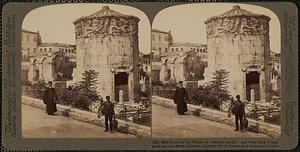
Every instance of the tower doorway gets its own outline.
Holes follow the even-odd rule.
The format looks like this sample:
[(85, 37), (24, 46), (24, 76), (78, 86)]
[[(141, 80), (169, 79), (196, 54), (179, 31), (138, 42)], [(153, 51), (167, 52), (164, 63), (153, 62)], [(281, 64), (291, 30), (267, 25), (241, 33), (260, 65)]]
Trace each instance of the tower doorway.
[(260, 99), (260, 87), (259, 80), (260, 74), (257, 72), (251, 72), (246, 74), (246, 99), (249, 101), (251, 101), (251, 90), (254, 90), (254, 101), (259, 101)]
[(122, 90), (123, 90), (124, 98), (123, 96), (124, 101), (129, 101), (128, 92), (128, 80), (129, 74), (128, 74), (125, 72), (121, 72), (116, 74), (115, 75), (114, 79), (115, 85), (115, 100), (118, 101), (119, 101), (119, 91)]

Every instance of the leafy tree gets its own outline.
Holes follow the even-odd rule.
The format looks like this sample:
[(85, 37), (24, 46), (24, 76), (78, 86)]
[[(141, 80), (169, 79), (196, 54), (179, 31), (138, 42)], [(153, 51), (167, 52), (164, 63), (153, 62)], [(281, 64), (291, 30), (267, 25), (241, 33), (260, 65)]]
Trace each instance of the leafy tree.
[(190, 98), (189, 102), (193, 104), (197, 105), (201, 104), (208, 107), (219, 109), (221, 109), (222, 102), (227, 102), (230, 97), (229, 91), (227, 90), (228, 86), (227, 87), (228, 79), (228, 74), (230, 73), (223, 69), (219, 69), (221, 70), (216, 70), (213, 74), (213, 80), (205, 85), (201, 86), (200, 85), (198, 89), (192, 88), (187, 88), (187, 91), (190, 97)]
[(219, 69), (221, 70), (216, 70), (213, 74), (213, 80), (211, 82), (211, 86), (210, 86), (212, 90), (212, 94), (215, 98), (216, 101), (219, 105), (220, 107), (222, 104), (222, 102), (227, 101), (229, 99), (230, 95), (228, 90), (227, 82), (228, 84), (228, 76), (229, 72), (224, 69)]
[(102, 99), (101, 97), (97, 92), (97, 86), (96, 88), (98, 74), (99, 73), (94, 70), (87, 70), (89, 71), (85, 71), (82, 75), (82, 81), (81, 81), (77, 84), (76, 84), (72, 87), (67, 88), (63, 93), (61, 97), (61, 101), (63, 105), (64, 104), (75, 106), (74, 107), (86, 110), (89, 110), (89, 105), (94, 102), (103, 100)]

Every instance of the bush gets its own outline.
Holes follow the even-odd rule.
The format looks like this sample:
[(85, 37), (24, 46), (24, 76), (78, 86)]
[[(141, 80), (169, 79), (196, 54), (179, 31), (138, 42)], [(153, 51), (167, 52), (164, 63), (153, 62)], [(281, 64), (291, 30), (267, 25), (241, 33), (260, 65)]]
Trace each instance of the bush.
[(29, 82), (26, 82), (31, 85), (23, 85), (22, 88), (22, 94), (27, 96), (39, 99), (43, 99), (44, 92), (46, 87), (46, 83), (45, 83), (41, 80), (38, 81), (33, 83)]
[(227, 85), (228, 81), (227, 77), (229, 72), (223, 69), (219, 69), (221, 70), (217, 70), (212, 74), (214, 75), (213, 80), (209, 83), (205, 85), (197, 87), (193, 86), (187, 87), (187, 90), (189, 98), (188, 103), (190, 103), (196, 105), (201, 105), (212, 108), (220, 110), (223, 102), (226, 102), (230, 100), (230, 96)]
[(59, 99), (60, 103), (66, 105), (70, 105), (73, 107), (85, 110), (90, 110), (89, 107), (93, 102), (102, 101), (102, 100), (101, 96), (97, 93), (96, 89), (97, 77), (98, 73), (93, 70), (84, 71), (82, 81), (78, 84), (76, 84), (72, 87), (67, 88), (59, 97)]

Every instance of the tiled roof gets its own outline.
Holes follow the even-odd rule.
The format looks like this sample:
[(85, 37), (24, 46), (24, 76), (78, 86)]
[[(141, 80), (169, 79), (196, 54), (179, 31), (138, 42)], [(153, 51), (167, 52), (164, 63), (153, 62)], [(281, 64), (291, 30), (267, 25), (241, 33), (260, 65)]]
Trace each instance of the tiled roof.
[(66, 47), (75, 47), (75, 45), (60, 43), (43, 43), (38, 47), (42, 47), (53, 46)]
[(131, 15), (126, 15), (116, 11), (112, 10), (107, 6), (103, 6), (102, 9), (96, 12), (95, 13), (88, 16), (84, 16), (79, 18), (74, 21), (74, 23), (82, 19), (89, 18), (97, 18), (112, 17), (117, 17), (136, 18), (138, 20), (140, 19), (136, 17)]
[(33, 34), (37, 34), (38, 32), (31, 31), (24, 29), (22, 29), (22, 32), (33, 33)]
[(205, 22), (206, 23), (214, 19), (220, 18), (224, 18), (236, 16), (248, 16), (261, 17), (265, 17), (269, 19), (269, 20), (271, 19), (267, 16), (260, 14), (255, 14), (251, 12), (241, 8), (240, 7), (239, 5), (234, 5), (232, 9), (218, 16), (214, 16), (207, 19)]
[(196, 47), (207, 46), (204, 44), (197, 43), (183, 42), (174, 42), (171, 46), (171, 47), (182, 46), (189, 46)]
[(170, 33), (168, 32), (156, 29), (152, 29), (152, 32), (156, 32), (168, 34)]

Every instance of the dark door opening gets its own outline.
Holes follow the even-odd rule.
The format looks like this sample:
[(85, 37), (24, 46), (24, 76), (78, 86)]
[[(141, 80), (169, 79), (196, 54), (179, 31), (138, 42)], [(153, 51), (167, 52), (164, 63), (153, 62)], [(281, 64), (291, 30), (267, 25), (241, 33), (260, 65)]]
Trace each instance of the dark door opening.
[(171, 71), (172, 70), (168, 69), (166, 71), (165, 81), (169, 81), (171, 77)]
[(259, 101), (260, 99), (260, 91), (259, 78), (260, 74), (257, 72), (251, 72), (247, 74), (246, 75), (246, 98), (249, 102), (251, 98), (251, 91), (253, 88), (255, 96), (254, 97), (255, 101)]
[(125, 100), (123, 101), (129, 101), (128, 92), (128, 74), (125, 72), (121, 72), (117, 74), (115, 74), (115, 100), (118, 101), (119, 101), (119, 91), (122, 90), (123, 90), (124, 95), (123, 99)]

